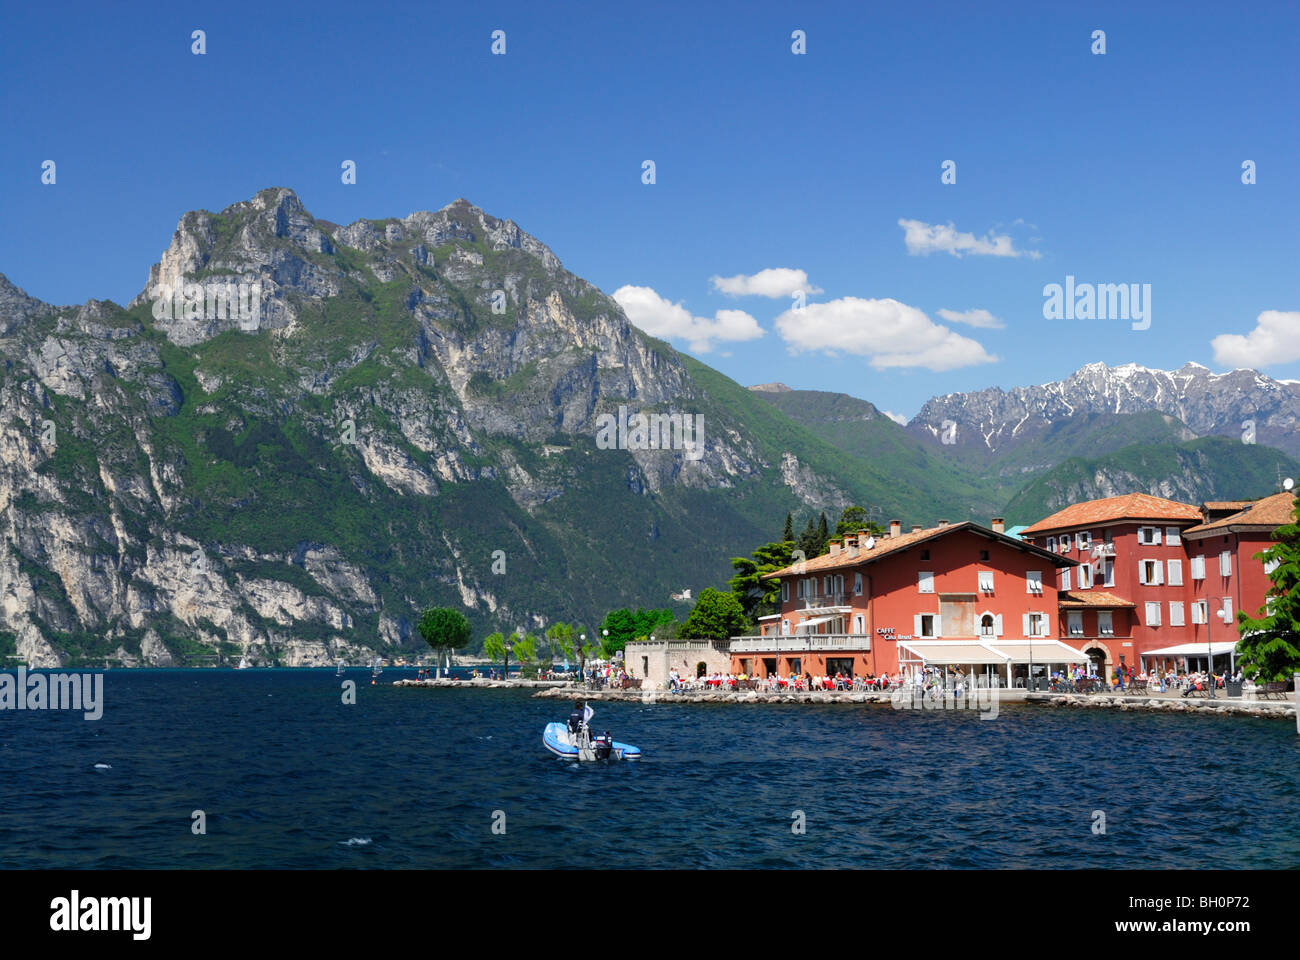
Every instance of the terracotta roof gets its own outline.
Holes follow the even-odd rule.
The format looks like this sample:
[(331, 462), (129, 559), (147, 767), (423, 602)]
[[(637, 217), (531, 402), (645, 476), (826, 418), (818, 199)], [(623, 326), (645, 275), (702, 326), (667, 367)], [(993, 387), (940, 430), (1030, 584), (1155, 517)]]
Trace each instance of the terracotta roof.
[(1254, 501), (1244, 500), (1238, 500), (1234, 501), (1206, 501), (1203, 505), (1204, 510), (1212, 512), (1231, 511), (1239, 511), (1249, 506)]
[(1042, 532), (1081, 527), (1126, 519), (1139, 520), (1202, 520), (1202, 514), (1197, 506), (1140, 493), (1121, 496), (1087, 501), (1069, 506), (1021, 531), (1021, 536), (1031, 536)]
[(1229, 516), (1210, 522), (1191, 527), (1184, 531), (1186, 535), (1240, 527), (1258, 527), (1275, 528), (1293, 522), (1296, 498), (1290, 493), (1281, 493), (1249, 503), (1246, 508)]
[(827, 554), (763, 575), (762, 580), (785, 576), (801, 576), (873, 562), (882, 557), (898, 553), (912, 546), (962, 530), (967, 530), (1004, 543), (1016, 549), (1037, 553), (1058, 566), (1073, 565), (1073, 561), (1043, 549), (968, 521), (906, 532), (894, 537), (883, 535), (875, 537), (875, 546), (869, 550), (860, 548), (855, 556), (845, 549), (835, 556)]
[(1126, 600), (1106, 591), (1063, 591), (1058, 594), (1058, 606), (1068, 608), (1136, 608), (1136, 603)]

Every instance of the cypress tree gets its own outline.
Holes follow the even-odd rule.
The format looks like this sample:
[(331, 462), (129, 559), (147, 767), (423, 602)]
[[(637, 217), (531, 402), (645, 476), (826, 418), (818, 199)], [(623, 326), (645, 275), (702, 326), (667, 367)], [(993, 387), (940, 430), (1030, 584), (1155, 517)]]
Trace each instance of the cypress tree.
[(781, 538), (782, 542), (794, 542), (794, 537), (792, 519), (792, 514), (787, 512), (782, 536)]
[(830, 536), (827, 518), (824, 512), (821, 512), (817, 528), (817, 555), (819, 556), (827, 552)]

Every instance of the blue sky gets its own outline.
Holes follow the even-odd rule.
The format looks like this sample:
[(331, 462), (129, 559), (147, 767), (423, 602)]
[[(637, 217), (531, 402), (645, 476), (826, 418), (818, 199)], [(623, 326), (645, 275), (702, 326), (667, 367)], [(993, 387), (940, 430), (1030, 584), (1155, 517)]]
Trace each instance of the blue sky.
[[(1256, 359), (1272, 377), (1300, 379), (1300, 125), (1295, 114), (1300, 6), (1269, 2), (1245, 10), (1210, 4), (862, 4), (342, 4), (325, 1), (306, 9), (266, 4), (10, 5), (0, 43), (4, 136), (0, 143), (0, 271), (34, 296), (64, 304), (104, 296), (124, 303), (139, 291), (184, 210), (221, 208), (269, 186), (291, 186), (316, 216), (340, 223), (438, 208), (462, 196), (544, 240), (572, 271), (628, 302), (640, 321), (744, 384), (779, 380), (796, 387), (843, 390), (910, 417), (931, 394), (1054, 380), (1093, 360), (1173, 368), (1190, 359), (1221, 371)], [(1043, 287), (1070, 275), (1079, 282), (1151, 284), (1151, 327), (1139, 331), (1125, 319), (1045, 320)], [(805, 272), (808, 310), (795, 314), (783, 275), (765, 274), (780, 296), (728, 296), (711, 278), (753, 277), (771, 269)], [(341, 161), (357, 161), (357, 184), (340, 183)], [(190, 53), (192, 30), (206, 30), (207, 54)], [(42, 161), (57, 162), (57, 184), (41, 184)], [(490, 53), (494, 29), (506, 31), (506, 55)], [(791, 53), (793, 30), (806, 31), (806, 55)], [(956, 184), (940, 183), (943, 161), (956, 162)], [(1106, 54), (1090, 53), (1096, 29), (1106, 31)], [(1243, 160), (1255, 162), (1257, 183), (1241, 183)], [(642, 183), (643, 160), (655, 161), (655, 184)]]

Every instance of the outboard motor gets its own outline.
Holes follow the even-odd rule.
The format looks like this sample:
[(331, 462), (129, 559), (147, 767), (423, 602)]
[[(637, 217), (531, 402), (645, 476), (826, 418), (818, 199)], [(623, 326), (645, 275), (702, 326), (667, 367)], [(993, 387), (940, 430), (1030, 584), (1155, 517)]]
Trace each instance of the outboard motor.
[(607, 730), (603, 735), (596, 737), (593, 742), (596, 758), (598, 760), (605, 760), (609, 759), (612, 748), (612, 740)]

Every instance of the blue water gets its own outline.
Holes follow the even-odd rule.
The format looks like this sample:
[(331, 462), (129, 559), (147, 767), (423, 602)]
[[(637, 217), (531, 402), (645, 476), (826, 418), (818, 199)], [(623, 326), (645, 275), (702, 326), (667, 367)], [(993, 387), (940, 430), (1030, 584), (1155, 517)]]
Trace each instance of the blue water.
[[(567, 715), (565, 702), (533, 699), (526, 691), (395, 689), (387, 683), (415, 672), (389, 668), (372, 688), (368, 670), (353, 670), (358, 703), (344, 706), (334, 670), (108, 670), (103, 719), (85, 722), (79, 713), (0, 712), (0, 865), (10, 868), (841, 867), (1291, 867), (1300, 860), (1300, 738), (1292, 721), (1005, 706), (996, 721), (980, 721), (975, 714), (896, 711), (886, 706), (595, 703), (595, 725), (644, 750), (640, 764), (574, 764), (551, 757), (540, 744), (544, 723)], [(191, 833), (191, 813), (206, 811), (206, 836)], [(792, 833), (795, 811), (803, 811), (806, 833)], [(1098, 809), (1106, 816), (1106, 833), (1093, 833)]]

